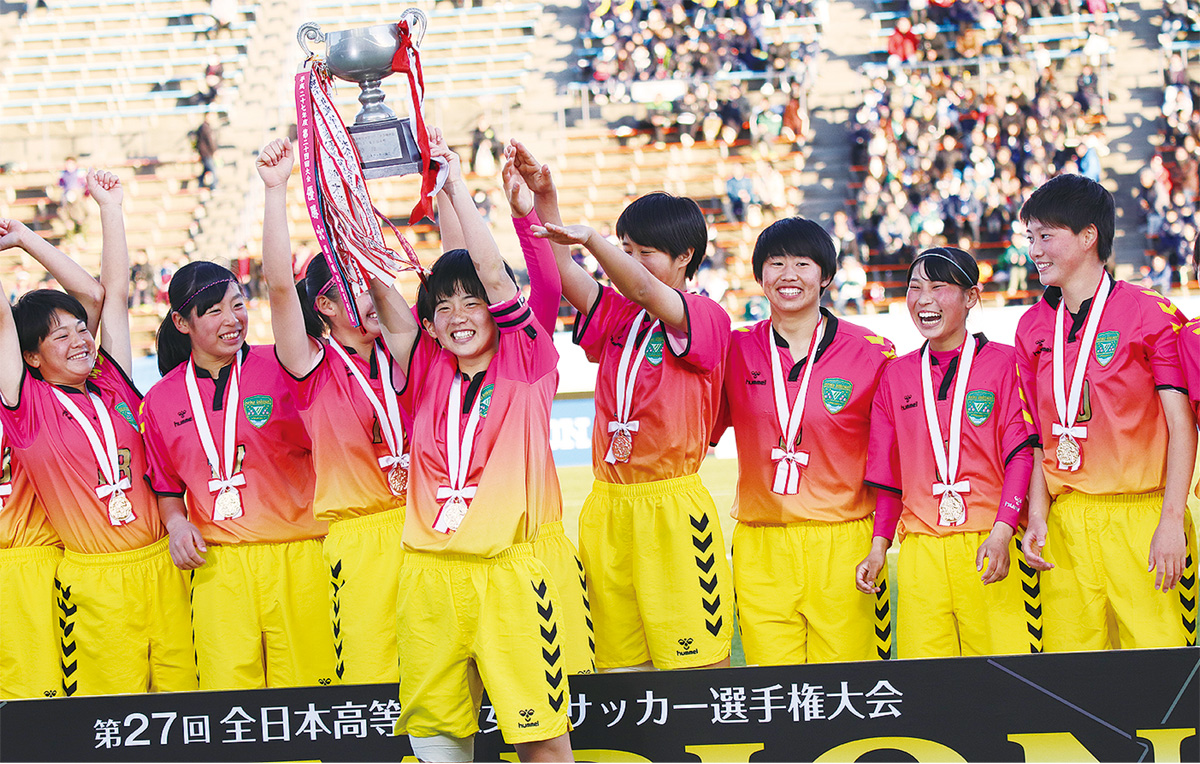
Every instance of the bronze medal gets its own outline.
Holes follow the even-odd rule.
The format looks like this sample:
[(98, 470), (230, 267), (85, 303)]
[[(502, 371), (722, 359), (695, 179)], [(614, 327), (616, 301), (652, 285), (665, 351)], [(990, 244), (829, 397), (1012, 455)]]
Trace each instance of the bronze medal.
[(939, 525), (952, 526), (960, 524), (965, 520), (965, 504), (960, 496), (955, 491), (948, 491), (942, 495), (939, 504)]
[(1067, 469), (1072, 469), (1080, 462), (1081, 456), (1081, 451), (1080, 446), (1073, 436), (1067, 434), (1060, 436), (1056, 450), (1056, 456), (1061, 466)]
[(612, 445), (612, 451), (615, 458), (619, 461), (624, 462), (628, 462), (632, 452), (632, 438), (630, 434), (623, 430), (618, 430), (613, 438)]
[(388, 473), (387, 480), (389, 488), (392, 494), (396, 496), (401, 496), (405, 493), (408, 481), (408, 471), (403, 467), (399, 465), (395, 465)]
[(130, 522), (134, 519), (132, 504), (128, 498), (121, 489), (115, 489), (109, 498), (107, 507), (110, 523), (115, 526), (118, 526)]
[(224, 488), (216, 497), (214, 504), (214, 520), (219, 521), (236, 518), (242, 514), (242, 507), (240, 499), (240, 493), (234, 488)]
[(443, 506), (442, 511), (445, 524), (451, 531), (456, 531), (467, 514), (468, 506), (465, 501), (459, 498), (455, 497), (446, 502)]

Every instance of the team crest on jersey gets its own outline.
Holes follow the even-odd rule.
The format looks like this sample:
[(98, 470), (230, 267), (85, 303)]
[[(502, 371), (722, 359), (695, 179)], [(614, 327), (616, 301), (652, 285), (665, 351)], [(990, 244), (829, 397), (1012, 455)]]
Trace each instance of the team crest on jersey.
[(256, 428), (261, 428), (266, 424), (269, 419), (273, 409), (273, 400), (271, 396), (265, 395), (257, 395), (246, 398), (243, 402), (243, 410), (248, 421)]
[(479, 410), (481, 419), (486, 417), (490, 408), (491, 399), (494, 389), (494, 384), (488, 384), (481, 389), (479, 400)]
[(652, 366), (658, 366), (662, 363), (665, 343), (665, 334), (660, 327), (655, 329), (650, 338), (646, 350), (645, 358)]
[(1119, 343), (1120, 333), (1114, 330), (1099, 333), (1096, 337), (1094, 349), (1096, 360), (1103, 366), (1107, 366), (1111, 361), (1115, 355)]
[(115, 407), (115, 409), (129, 425), (135, 429), (138, 429), (138, 425), (135, 416), (127, 404), (123, 402), (118, 402)]
[(843, 410), (848, 403), (853, 389), (852, 383), (844, 379), (838, 378), (826, 378), (822, 384), (822, 399), (827, 410), (832, 414), (836, 414)]
[(995, 393), (988, 390), (974, 390), (968, 392), (965, 398), (965, 415), (972, 425), (978, 427), (985, 423), (994, 409), (995, 401)]

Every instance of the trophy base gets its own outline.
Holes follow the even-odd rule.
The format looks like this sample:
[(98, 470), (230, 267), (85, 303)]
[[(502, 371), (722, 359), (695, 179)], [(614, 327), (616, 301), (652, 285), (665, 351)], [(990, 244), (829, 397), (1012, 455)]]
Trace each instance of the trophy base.
[(423, 162), (408, 118), (349, 125), (347, 128), (359, 151), (364, 177), (369, 179), (418, 173), (422, 171)]

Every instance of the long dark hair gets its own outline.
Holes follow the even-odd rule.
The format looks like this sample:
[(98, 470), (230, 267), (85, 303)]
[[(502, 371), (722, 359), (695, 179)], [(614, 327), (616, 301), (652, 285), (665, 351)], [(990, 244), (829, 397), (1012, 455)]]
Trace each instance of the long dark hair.
[(180, 268), (170, 280), (168, 291), (171, 310), (160, 326), (156, 338), (158, 368), (163, 376), (188, 360), (192, 350), (190, 337), (180, 332), (174, 323), (173, 314), (178, 312), (185, 320), (190, 316), (200, 315), (224, 299), (230, 283), (239, 284), (236, 276), (227, 269), (209, 261), (193, 261)]

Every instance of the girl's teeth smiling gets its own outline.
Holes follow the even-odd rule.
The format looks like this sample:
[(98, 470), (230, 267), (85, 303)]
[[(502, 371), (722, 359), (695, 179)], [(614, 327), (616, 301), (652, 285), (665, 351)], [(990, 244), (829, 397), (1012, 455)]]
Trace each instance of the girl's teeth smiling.
[(932, 325), (937, 323), (941, 318), (941, 313), (930, 311), (920, 311), (918, 314), (918, 319), (925, 325)]
[(451, 333), (452, 338), (456, 340), (463, 340), (468, 339), (474, 336), (474, 330), (459, 330)]

